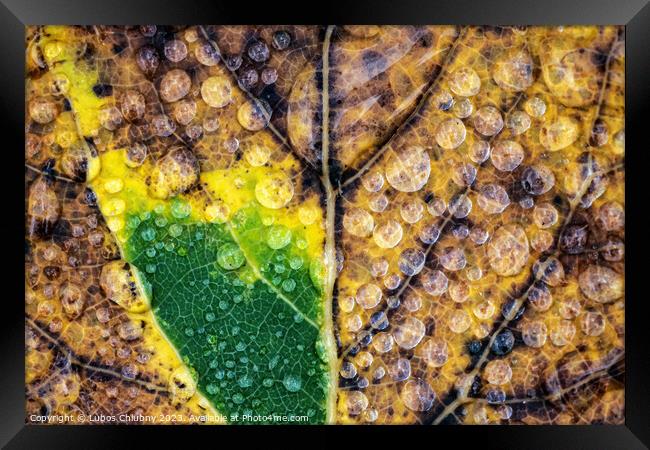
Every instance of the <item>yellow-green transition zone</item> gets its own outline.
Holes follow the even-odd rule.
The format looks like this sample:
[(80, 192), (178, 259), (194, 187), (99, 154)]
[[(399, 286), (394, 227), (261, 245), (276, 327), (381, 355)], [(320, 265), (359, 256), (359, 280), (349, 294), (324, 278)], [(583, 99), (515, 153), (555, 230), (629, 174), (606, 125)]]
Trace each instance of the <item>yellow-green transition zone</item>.
[(91, 185), (97, 194), (100, 208), (122, 243), (123, 257), (135, 267), (158, 323), (189, 367), (201, 391), (226, 417), (263, 416), (308, 416), (311, 424), (325, 421), (329, 382), (327, 357), (321, 334), (323, 323), (323, 266), (318, 249), (323, 243), (322, 233), (316, 220), (320, 214), (315, 207), (310, 218), (303, 204), (296, 218), (261, 206), (259, 199), (265, 200), (263, 171), (228, 172), (239, 175), (239, 195), (219, 191), (223, 186), (217, 173), (204, 173), (205, 190), (212, 194), (209, 198), (191, 194), (158, 201), (147, 195), (145, 182), (125, 164), (125, 151), (115, 150), (102, 156), (102, 173)]

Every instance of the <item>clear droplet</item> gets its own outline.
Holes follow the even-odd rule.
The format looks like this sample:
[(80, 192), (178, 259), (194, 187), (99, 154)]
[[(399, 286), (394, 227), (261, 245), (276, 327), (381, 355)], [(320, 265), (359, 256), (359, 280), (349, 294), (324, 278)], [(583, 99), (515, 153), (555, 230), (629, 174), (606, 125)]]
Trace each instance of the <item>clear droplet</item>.
[(394, 153), (390, 156), (386, 166), (386, 178), (389, 184), (398, 191), (405, 192), (415, 192), (422, 188), (428, 181), (431, 169), (429, 156), (425, 149), (418, 147), (410, 147), (397, 153)]
[(382, 248), (393, 248), (401, 241), (403, 234), (402, 226), (396, 221), (390, 220), (376, 227), (373, 234), (373, 239), (378, 246)]
[(216, 108), (221, 108), (229, 104), (232, 99), (232, 86), (229, 80), (224, 77), (218, 76), (213, 76), (208, 78), (202, 83), (201, 90), (201, 95), (204, 101), (210, 106)]
[(275, 172), (263, 178), (257, 182), (255, 189), (256, 198), (262, 206), (272, 209), (278, 209), (287, 205), (293, 197), (294, 193), (294, 187), (287, 175), (282, 172)]

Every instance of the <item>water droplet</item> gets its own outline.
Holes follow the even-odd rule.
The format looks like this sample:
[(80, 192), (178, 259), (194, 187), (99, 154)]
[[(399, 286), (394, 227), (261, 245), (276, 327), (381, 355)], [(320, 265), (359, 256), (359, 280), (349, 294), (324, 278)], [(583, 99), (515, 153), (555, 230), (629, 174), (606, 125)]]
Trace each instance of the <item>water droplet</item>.
[(439, 257), (439, 261), (442, 266), (446, 269), (452, 271), (456, 271), (460, 270), (464, 268), (466, 264), (466, 258), (464, 252), (462, 248), (454, 247), (446, 247), (441, 253)]
[(373, 346), (376, 351), (380, 353), (385, 353), (391, 350), (393, 345), (393, 339), (392, 335), (384, 332), (379, 332), (381, 333), (376, 334), (373, 340)]
[(551, 342), (556, 346), (561, 347), (566, 345), (570, 343), (575, 335), (576, 329), (572, 321), (568, 320), (561, 320), (556, 326), (551, 329), (550, 336)]
[(424, 343), (421, 349), (423, 357), (431, 367), (441, 367), (448, 361), (448, 346), (445, 340), (438, 338), (431, 338)]
[(492, 136), (497, 134), (503, 128), (504, 124), (502, 116), (499, 110), (493, 106), (487, 105), (478, 109), (473, 118), (473, 123), (476, 130), (484, 136)]
[(533, 220), (536, 226), (542, 229), (549, 228), (556, 224), (559, 218), (559, 214), (556, 208), (552, 204), (548, 203), (542, 203), (534, 207), (533, 214)]
[(356, 416), (362, 413), (368, 406), (368, 400), (366, 396), (363, 392), (359, 391), (349, 391), (346, 397), (346, 405), (348, 412), (351, 416)]
[(400, 152), (391, 154), (386, 165), (386, 178), (389, 184), (398, 191), (405, 192), (414, 192), (420, 190), (428, 181), (431, 169), (430, 158), (427, 152), (422, 147), (410, 147)]
[(517, 168), (520, 165), (524, 158), (524, 151), (522, 146), (518, 142), (510, 140), (506, 140), (504, 141), (499, 141), (495, 144), (491, 154), (491, 161), (495, 168), (501, 171), (510, 172)]
[(219, 55), (216, 49), (216, 47), (209, 42), (204, 42), (196, 47), (194, 53), (197, 60), (200, 64), (207, 66), (213, 66), (217, 64), (219, 60)]
[(505, 90), (518, 92), (523, 91), (533, 83), (533, 62), (529, 52), (524, 49), (512, 49), (503, 53), (495, 62), (492, 69), (492, 76), (497, 85)]
[(231, 270), (236, 269), (240, 267), (244, 264), (245, 260), (244, 254), (238, 246), (232, 243), (226, 243), (219, 248), (217, 258), (217, 263), (223, 268), (227, 270)]
[(509, 116), (507, 120), (507, 124), (508, 128), (510, 128), (513, 135), (519, 135), (524, 133), (530, 128), (531, 124), (531, 120), (529, 115), (522, 111), (515, 111)]
[(124, 184), (121, 178), (108, 178), (104, 183), (104, 189), (109, 193), (114, 194), (120, 192), (122, 189)]
[(170, 236), (174, 237), (178, 237), (182, 234), (183, 228), (181, 225), (177, 224), (174, 223), (169, 226), (168, 231)]
[(442, 271), (438, 270), (431, 271), (427, 271), (423, 274), (421, 278), (421, 282), (423, 287), (426, 292), (433, 296), (439, 296), (446, 292), (448, 287), (448, 279)]
[(529, 115), (534, 117), (539, 118), (545, 114), (546, 110), (546, 104), (541, 98), (537, 97), (533, 97), (528, 99), (524, 105), (525, 110)]
[(607, 267), (596, 265), (590, 265), (585, 270), (580, 273), (578, 281), (580, 289), (585, 296), (596, 303), (609, 303), (622, 297), (624, 293), (624, 276)]
[(401, 205), (400, 214), (403, 220), (408, 223), (413, 224), (417, 223), (422, 217), (424, 210), (423, 202), (418, 199), (413, 199), (413, 200), (405, 202)]
[(465, 302), (469, 297), (469, 287), (467, 283), (461, 280), (457, 281), (452, 281), (448, 289), (449, 295), (454, 302), (461, 303)]
[(383, 194), (378, 194), (380, 195), (373, 196), (368, 202), (370, 209), (375, 212), (383, 212), (388, 205), (388, 198)]
[(450, 315), (447, 321), (447, 325), (452, 332), (460, 334), (466, 331), (470, 327), (471, 323), (471, 319), (467, 312), (463, 310), (454, 310)]
[(477, 140), (472, 145), (469, 150), (469, 156), (472, 161), (478, 164), (480, 164), (486, 161), (490, 155), (490, 145), (487, 141), (481, 140)]
[(417, 412), (427, 411), (431, 408), (435, 399), (435, 394), (430, 385), (424, 380), (416, 378), (407, 382), (401, 392), (400, 397), (406, 406), (413, 411), (419, 411)]
[(374, 221), (372, 216), (366, 210), (359, 208), (351, 208), (345, 212), (343, 219), (343, 225), (346, 231), (355, 236), (362, 237), (366, 237), (371, 234), (374, 226)]
[(481, 81), (477, 73), (471, 67), (463, 67), (456, 70), (450, 75), (449, 81), (449, 85), (452, 92), (462, 97), (470, 97), (476, 95), (480, 91)]
[(103, 214), (108, 217), (117, 216), (123, 214), (126, 208), (125, 201), (120, 198), (110, 198), (104, 202), (102, 209)]
[(437, 241), (440, 235), (440, 231), (439, 227), (435, 224), (431, 224), (429, 225), (425, 225), (421, 230), (419, 234), (419, 238), (423, 243), (428, 244), (432, 244)]
[(282, 225), (273, 225), (266, 230), (266, 242), (269, 247), (276, 250), (286, 247), (291, 241), (292, 236), (292, 232), (286, 227)]
[(425, 254), (421, 250), (417, 249), (410, 248), (405, 250), (400, 254), (398, 262), (398, 267), (404, 274), (408, 276), (412, 276), (417, 274), (421, 271), (424, 266), (425, 260)]
[(286, 292), (291, 292), (295, 289), (296, 285), (296, 281), (292, 279), (287, 279), (282, 282), (282, 289)]
[(267, 126), (270, 120), (271, 116), (270, 108), (259, 100), (252, 101), (246, 101), (238, 108), (237, 117), (238, 121), (243, 128), (250, 131), (257, 131), (261, 130)]
[(512, 376), (512, 370), (510, 366), (505, 360), (496, 359), (487, 363), (487, 364), (484, 370), (484, 376), (487, 381), (491, 384), (496, 385), (503, 385), (507, 383), (511, 380)]
[(151, 227), (146, 227), (148, 228), (143, 229), (140, 234), (142, 239), (146, 241), (151, 241), (155, 239), (156, 237), (156, 233), (155, 229)]
[(346, 379), (351, 379), (353, 378), (357, 375), (357, 371), (355, 366), (349, 361), (345, 361), (341, 364), (340, 375), (340, 376)]
[(426, 330), (424, 324), (418, 319), (412, 317), (408, 317), (403, 321), (395, 326), (392, 333), (396, 343), (402, 348), (407, 350), (415, 347), (422, 339)]
[(262, 206), (272, 209), (278, 209), (287, 205), (293, 197), (294, 193), (294, 187), (287, 175), (281, 172), (275, 172), (258, 181), (255, 188), (255, 192), (256, 198)]
[(396, 221), (390, 220), (375, 228), (373, 235), (373, 239), (378, 246), (382, 248), (393, 248), (401, 241), (403, 234), (402, 226)]
[(213, 76), (206, 79), (201, 86), (201, 96), (208, 105), (215, 108), (220, 108), (224, 107), (230, 103), (232, 99), (232, 86), (230, 82), (227, 78), (219, 76)]
[(510, 203), (510, 200), (506, 191), (503, 187), (497, 184), (488, 184), (481, 187), (477, 200), (478, 206), (488, 214), (498, 214), (504, 211)]
[(404, 358), (399, 358), (392, 364), (388, 366), (388, 373), (391, 378), (395, 381), (403, 381), (409, 378), (411, 374), (411, 366), (409, 360)]
[(536, 348), (540, 348), (546, 343), (547, 335), (547, 328), (545, 323), (540, 321), (533, 321), (525, 323), (522, 329), (522, 338), (525, 344), (531, 347)]
[(455, 116), (461, 119), (467, 118), (471, 115), (474, 110), (474, 106), (470, 100), (465, 98), (456, 102), (453, 107), (453, 112)]
[(382, 292), (380, 288), (376, 285), (372, 283), (368, 283), (370, 284), (365, 284), (360, 287), (359, 288), (356, 293), (356, 301), (361, 307), (365, 309), (369, 309), (373, 308), (378, 305), (381, 300), (382, 296)]
[(503, 226), (496, 230), (493, 237), (488, 246), (488, 256), (491, 268), (498, 274), (504, 276), (512, 276), (520, 273), (527, 261), (529, 256), (529, 247), (528, 240), (524, 231), (519, 225), (511, 224)]
[(247, 388), (253, 385), (253, 378), (248, 375), (243, 375), (238, 381), (238, 385), (242, 388)]
[(173, 198), (170, 209), (172, 216), (180, 219), (185, 218), (189, 216), (191, 212), (191, 205), (183, 200), (177, 198)]
[(552, 188), (555, 183), (555, 177), (552, 171), (544, 166), (536, 165), (532, 166), (526, 167), (522, 173), (521, 184), (524, 190), (529, 194), (538, 196), (547, 192)]
[(383, 187), (384, 183), (384, 178), (381, 173), (377, 172), (369, 172), (361, 177), (361, 181), (362, 185), (367, 191), (372, 193), (377, 192)]
[(452, 178), (452, 181), (460, 187), (464, 187), (472, 185), (476, 179), (477, 171), (476, 167), (471, 164), (467, 163), (461, 163), (454, 166), (451, 174)]
[(579, 124), (573, 119), (566, 116), (559, 116), (555, 122), (542, 125), (539, 135), (539, 140), (542, 145), (550, 151), (554, 152), (565, 148), (573, 144), (579, 136)]
[(287, 31), (283, 30), (277, 30), (273, 35), (273, 39), (272, 43), (274, 47), (278, 50), (285, 50), (290, 45), (291, 41), (291, 36)]
[(268, 147), (261, 145), (253, 144), (248, 146), (244, 153), (244, 157), (249, 164), (254, 167), (259, 167), (264, 165), (270, 160), (271, 151)]
[(284, 377), (283, 382), (284, 387), (290, 392), (298, 392), (302, 386), (302, 382), (301, 378), (297, 375), (289, 374)]
[(158, 91), (162, 100), (169, 103), (177, 101), (186, 96), (189, 92), (192, 82), (190, 76), (183, 69), (172, 69), (165, 73), (160, 83), (160, 87)]
[(448, 206), (449, 211), (454, 217), (459, 219), (464, 218), (468, 216), (472, 209), (472, 202), (468, 195), (464, 193), (460, 193), (454, 195), (450, 201)]
[[(435, 135), (436, 142), (442, 149), (451, 150), (457, 148), (465, 141), (466, 135), (466, 129), (464, 123), (460, 120), (456, 118), (448, 119), (440, 124), (437, 129)], [(428, 178), (428, 172), (427, 174), (427, 180)]]
[(434, 217), (438, 217), (442, 215), (445, 211), (447, 206), (446, 207), (445, 201), (441, 198), (432, 198), (427, 204), (427, 209), (430, 214)]
[(165, 57), (169, 60), (173, 62), (179, 62), (183, 60), (187, 55), (187, 47), (185, 43), (181, 40), (173, 39), (165, 42), (164, 47), (164, 51)]

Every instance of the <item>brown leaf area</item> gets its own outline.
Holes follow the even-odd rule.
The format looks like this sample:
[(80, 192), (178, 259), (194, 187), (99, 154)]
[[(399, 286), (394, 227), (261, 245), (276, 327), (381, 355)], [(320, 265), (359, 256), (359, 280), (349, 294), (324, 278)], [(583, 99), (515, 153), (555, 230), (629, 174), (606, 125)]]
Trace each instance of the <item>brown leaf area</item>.
[[(310, 180), (321, 178), (324, 207), (336, 252), (337, 275), (330, 294), (338, 352), (337, 423), (421, 424), (579, 424), (624, 422), (624, 30), (618, 27), (356, 26), (222, 26), (144, 27), (70, 27), (57, 39), (75, 43), (77, 53), (67, 56), (98, 75), (94, 96), (118, 107), (89, 134), (48, 61), (54, 51), (43, 27), (30, 27), (26, 34), (26, 380), (27, 414), (125, 414), (124, 422), (137, 424), (136, 415), (169, 415), (183, 422), (214, 411), (187, 381), (182, 361), (156, 328), (146, 302), (129, 282), (128, 267), (121, 267), (119, 247), (85, 182), (92, 175), (92, 157), (111, 148), (146, 146), (149, 157), (158, 161), (180, 144), (196, 155), (201, 171), (227, 167), (260, 137), (247, 141), (247, 130), (269, 129), (268, 141), (304, 160)], [(217, 109), (200, 99), (205, 70), (229, 78), (237, 96), (251, 100), (260, 123), (242, 123), (235, 107)], [(179, 69), (192, 78), (187, 99), (174, 97), (184, 80), (164, 84)], [(116, 287), (105, 281), (111, 269), (125, 279)], [(160, 133), (161, 115), (171, 120), (171, 133)], [(184, 53), (169, 42), (182, 42), (188, 53)]]
[[(346, 261), (338, 279), (338, 327), (343, 356), (342, 392), (339, 410), (344, 421), (386, 423), (620, 423), (623, 419), (622, 361), (624, 350), (622, 219), (615, 225), (606, 218), (613, 207), (622, 215), (623, 193), (622, 150), (611, 136), (594, 146), (600, 132), (619, 133), (623, 126), (622, 40), (615, 28), (507, 29), (465, 28), (459, 33), (442, 71), (415, 112), (374, 156), (375, 161), (343, 183), (344, 212), (339, 233)], [(580, 274), (602, 270), (617, 284), (615, 298), (588, 295), (594, 279)], [(607, 249), (615, 240), (618, 251), (613, 256)]]

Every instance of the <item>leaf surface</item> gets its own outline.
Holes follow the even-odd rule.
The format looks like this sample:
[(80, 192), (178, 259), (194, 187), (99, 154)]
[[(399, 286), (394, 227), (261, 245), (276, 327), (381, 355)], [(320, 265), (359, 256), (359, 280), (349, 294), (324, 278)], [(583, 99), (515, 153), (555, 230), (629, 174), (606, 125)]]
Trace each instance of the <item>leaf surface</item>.
[(310, 423), (622, 423), (624, 416), (624, 33), (617, 27), (345, 26), (205, 26), (183, 27), (30, 27), (27, 31), (26, 203), (27, 239), (26, 349), (28, 409), (53, 412), (175, 414), (171, 422), (251, 422), (250, 416), (263, 416), (262, 422), (299, 421)]

